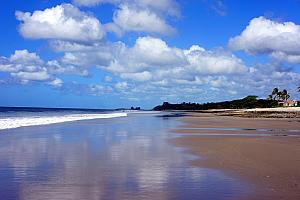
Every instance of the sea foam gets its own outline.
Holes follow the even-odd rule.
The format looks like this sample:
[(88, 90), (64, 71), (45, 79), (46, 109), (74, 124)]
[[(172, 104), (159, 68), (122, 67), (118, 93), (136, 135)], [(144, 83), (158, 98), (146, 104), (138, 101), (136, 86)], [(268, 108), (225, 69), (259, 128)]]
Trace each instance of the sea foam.
[(7, 129), (17, 128), (21, 127), (30, 126), (44, 125), (51, 124), (66, 122), (77, 121), (81, 120), (102, 119), (107, 118), (126, 117), (128, 113), (105, 113), (103, 114), (73, 114), (69, 115), (53, 116), (36, 116), (16, 117), (0, 118), (0, 130)]

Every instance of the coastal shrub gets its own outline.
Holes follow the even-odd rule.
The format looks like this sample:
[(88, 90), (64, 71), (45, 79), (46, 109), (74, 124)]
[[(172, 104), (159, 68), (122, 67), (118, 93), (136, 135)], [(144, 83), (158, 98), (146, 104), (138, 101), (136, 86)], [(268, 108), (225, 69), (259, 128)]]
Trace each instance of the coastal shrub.
[(278, 107), (278, 101), (274, 100), (257, 99), (257, 96), (250, 95), (242, 99), (235, 100), (231, 101), (227, 101), (211, 103), (203, 103), (205, 104), (193, 103), (189, 102), (189, 103), (184, 102), (180, 104), (172, 104), (168, 102), (165, 102), (161, 105), (154, 107), (153, 110), (198, 110), (219, 109), (242, 109), (259, 108), (263, 108)]

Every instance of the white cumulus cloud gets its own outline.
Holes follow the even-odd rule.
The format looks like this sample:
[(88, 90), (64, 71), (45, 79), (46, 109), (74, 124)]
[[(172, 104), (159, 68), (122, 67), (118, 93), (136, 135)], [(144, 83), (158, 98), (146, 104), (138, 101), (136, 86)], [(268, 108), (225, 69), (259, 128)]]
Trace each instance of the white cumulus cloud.
[(12, 73), (10, 74), (14, 77), (16, 77), (22, 80), (26, 80), (29, 81), (29, 80), (36, 81), (43, 81), (48, 80), (50, 79), (50, 75), (47, 73), (46, 69), (41, 69), (43, 70), (31, 72), (22, 71), (14, 73)]
[(48, 83), (54, 87), (58, 88), (62, 86), (63, 85), (63, 81), (61, 79), (57, 78), (56, 78), (52, 81)]
[(126, 82), (119, 82), (115, 84), (115, 88), (119, 90), (124, 90), (128, 88), (128, 83)]
[(251, 20), (249, 24), (246, 28), (240, 35), (230, 39), (229, 43), (229, 47), (234, 50), (243, 50), (249, 53), (254, 54), (270, 54), (274, 58), (283, 59), (287, 61), (292, 63), (296, 63), (299, 61), (300, 51), (300, 26), (292, 22), (279, 22), (273, 21), (264, 17), (259, 17)]
[(153, 78), (160, 81), (166, 78), (177, 78), (189, 80), (194, 80), (197, 75), (229, 74), (238, 74), (245, 73), (249, 70), (247, 68), (240, 59), (229, 53), (218, 51), (209, 51), (194, 44), (190, 49), (186, 50), (168, 46), (166, 42), (158, 38), (150, 37), (141, 37), (136, 40), (135, 44), (132, 48), (124, 47), (123, 51), (119, 51), (119, 53), (106, 69), (107, 70), (117, 74), (121, 74), (121, 77), (130, 79), (131, 78), (142, 81), (143, 80), (149, 80)]
[(33, 13), (17, 11), (16, 14), (17, 19), (22, 22), (20, 25), (19, 30), (23, 37), (35, 39), (58, 39), (84, 42), (97, 41), (101, 40), (105, 36), (105, 32), (103, 27), (98, 19), (81, 11), (76, 7), (70, 4), (62, 4), (54, 7), (43, 10), (34, 11)]
[(16, 50), (14, 54), (12, 54), (9, 58), (3, 57), (1, 57), (0, 64), (0, 71), (5, 72), (21, 72), (19, 71), (29, 72), (42, 71), (42, 68), (43, 62), (37, 54), (28, 52), (28, 50)]
[(192, 46), (189, 50), (185, 50), (185, 55), (186, 55), (189, 62), (189, 68), (198, 72), (202, 74), (238, 74), (247, 72), (247, 69), (243, 63), (242, 60), (231, 54), (225, 52), (211, 51), (206, 50), (200, 47), (195, 45), (196, 46)]
[(115, 29), (116, 30), (120, 29), (120, 32), (126, 32), (133, 31), (140, 32), (157, 33), (167, 35), (169, 35), (175, 32), (175, 29), (168, 24), (167, 23), (165, 19), (150, 9), (145, 8), (143, 9), (139, 8), (131, 7), (125, 4), (121, 4), (119, 8), (114, 14), (113, 19), (114, 25), (116, 26)]
[(49, 72), (44, 62), (36, 53), (32, 53), (25, 49), (26, 50), (16, 50), (14, 54), (12, 54), (9, 58), (3, 57), (0, 58), (0, 72), (4, 72), (8, 73), (14, 78), (21, 81), (23, 83), (28, 83), (29, 81), (33, 81), (48, 82), (52, 84), (50, 85), (56, 85), (56, 87), (60, 85), (62, 85), (62, 81), (57, 78), (53, 77)]

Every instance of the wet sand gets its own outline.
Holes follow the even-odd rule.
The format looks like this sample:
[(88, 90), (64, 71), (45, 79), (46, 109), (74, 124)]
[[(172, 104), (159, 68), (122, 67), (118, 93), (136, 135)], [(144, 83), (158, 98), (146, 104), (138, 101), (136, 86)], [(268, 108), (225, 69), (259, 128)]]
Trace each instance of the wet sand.
[(214, 200), (235, 199), (241, 199), (249, 194), (248, 185), (242, 181), (238, 181), (218, 170), (194, 167), (188, 163), (193, 156), (184, 153), (179, 149), (165, 142), (175, 135), (168, 131), (178, 125), (178, 119), (167, 113), (138, 114), (130, 113), (128, 117), (120, 118), (86, 120), (41, 126), (35, 126), (4, 130), (0, 130), (0, 200), (54, 200), (111, 199), (131, 200), (138, 199), (160, 200), (173, 199), (179, 200), (192, 199)]
[[(177, 128), (177, 132), (182, 134), (187, 133), (189, 135), (172, 140), (172, 142), (181, 147), (185, 147), (190, 152), (199, 156), (199, 159), (192, 161), (192, 164), (201, 167), (219, 169), (230, 175), (246, 180), (253, 188), (255, 192), (246, 199), (288, 199), (286, 200), (300, 199), (300, 133), (296, 130), (300, 130), (300, 124), (299, 119), (295, 118), (291, 119), (277, 119), (265, 118), (254, 119), (223, 116), (217, 116), (207, 113), (198, 113), (187, 117), (182, 118), (183, 125)], [(268, 129), (272, 136), (241, 136), (238, 134), (257, 134), (259, 130), (252, 129)], [(208, 128), (217, 128), (216, 130), (206, 129)], [(198, 135), (205, 132), (205, 136)], [(291, 134), (295, 135), (293, 137), (287, 136)], [(220, 134), (218, 137), (212, 134)], [(231, 133), (236, 135), (225, 135)], [(288, 131), (293, 129), (293, 133)]]

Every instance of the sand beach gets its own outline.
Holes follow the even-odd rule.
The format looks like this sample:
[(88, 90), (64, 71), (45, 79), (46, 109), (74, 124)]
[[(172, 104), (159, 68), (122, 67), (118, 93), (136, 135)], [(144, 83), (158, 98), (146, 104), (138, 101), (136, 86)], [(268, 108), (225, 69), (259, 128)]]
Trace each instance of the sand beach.
[[(244, 179), (253, 187), (253, 193), (245, 199), (300, 199), (300, 118), (282, 118), (289, 112), (299, 114), (299, 108), (287, 109), (277, 109), (264, 109), (212, 111), (203, 113), (189, 113), (189, 115), (180, 119), (183, 123), (174, 131), (178, 134), (184, 135), (171, 141), (178, 146), (185, 148), (187, 152), (197, 155), (199, 158), (191, 162), (192, 165), (222, 170), (230, 175)], [(255, 118), (249, 118), (246, 112), (256, 112)], [(279, 118), (274, 118), (264, 116), (275, 112)], [(228, 116), (232, 113), (239, 113), (239, 115)], [(242, 117), (241, 118), (241, 114), (246, 114)], [(258, 112), (262, 112), (261, 116)]]

